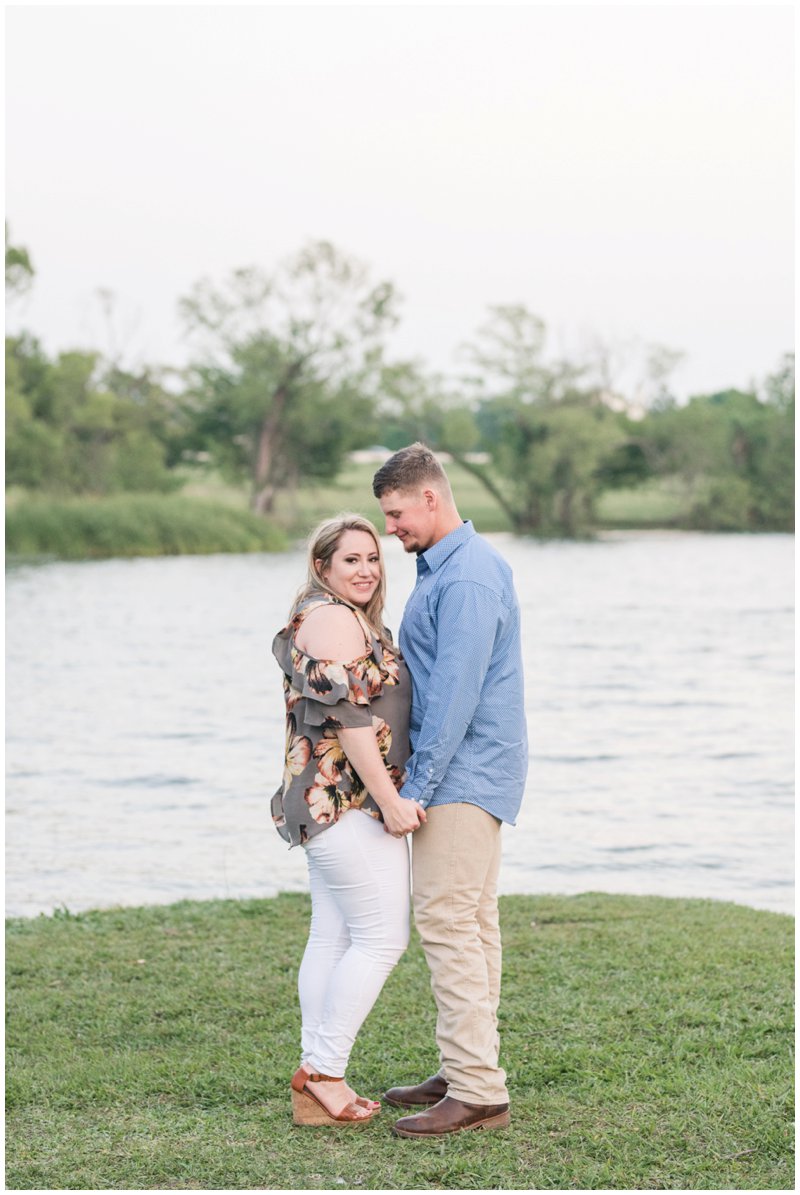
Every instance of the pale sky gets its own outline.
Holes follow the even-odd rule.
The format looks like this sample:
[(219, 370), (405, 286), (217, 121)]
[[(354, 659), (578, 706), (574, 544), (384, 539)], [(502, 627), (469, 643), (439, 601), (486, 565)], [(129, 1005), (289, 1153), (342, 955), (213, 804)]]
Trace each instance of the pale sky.
[(176, 304), (198, 278), (254, 263), (269, 268), (313, 238), (324, 238), (371, 264), (375, 277), (392, 279), (404, 297), (402, 326), (392, 345), (397, 355), (421, 357), (437, 370), (453, 370), (457, 348), (484, 320), (488, 304), (523, 302), (549, 325), (553, 352), (576, 350), (596, 337), (616, 344), (636, 337), (688, 353), (673, 382), (680, 396), (761, 379), (793, 345), (792, 144), (793, 9), (789, 6), (253, 6), (7, 7), (7, 208), (13, 242), (27, 246), (38, 270), (33, 293), (9, 314), (10, 331), (25, 325), (51, 349), (111, 346), (95, 292), (102, 287), (116, 294), (115, 337), (129, 364), (184, 361)]

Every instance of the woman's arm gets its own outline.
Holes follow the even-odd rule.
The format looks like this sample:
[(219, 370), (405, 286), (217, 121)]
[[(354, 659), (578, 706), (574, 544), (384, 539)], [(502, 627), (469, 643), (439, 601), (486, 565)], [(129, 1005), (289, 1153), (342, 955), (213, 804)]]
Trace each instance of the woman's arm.
[[(418, 802), (400, 797), (387, 771), (372, 727), (341, 727), (336, 733), (342, 749), (368, 791), (379, 806), (389, 833), (400, 835), (414, 831), (427, 817)], [(359, 624), (352, 612), (345, 607), (330, 605), (311, 611), (299, 629), (295, 641), (300, 650), (317, 660), (349, 662), (362, 657), (369, 648)]]
[(425, 812), (417, 802), (400, 797), (390, 777), (382, 758), (373, 729), (369, 727), (339, 728), (337, 735), (342, 748), (368, 791), (379, 806), (387, 828), (391, 834), (403, 834), (415, 831), (427, 818)]

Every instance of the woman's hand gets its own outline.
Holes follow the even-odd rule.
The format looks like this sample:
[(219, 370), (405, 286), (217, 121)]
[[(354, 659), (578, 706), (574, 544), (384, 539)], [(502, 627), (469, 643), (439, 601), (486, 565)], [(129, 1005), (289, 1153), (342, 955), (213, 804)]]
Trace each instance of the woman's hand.
[(382, 813), (386, 831), (396, 837), (402, 837), (409, 833), (413, 833), (422, 824), (427, 821), (427, 816), (423, 807), (415, 800), (405, 799), (398, 796), (396, 800), (382, 806)]
[(337, 732), (340, 745), (366, 788), (377, 804), (383, 817), (385, 830), (398, 838), (415, 831), (427, 819), (425, 811), (417, 801), (400, 797), (383, 761), (372, 726), (371, 727), (341, 728)]

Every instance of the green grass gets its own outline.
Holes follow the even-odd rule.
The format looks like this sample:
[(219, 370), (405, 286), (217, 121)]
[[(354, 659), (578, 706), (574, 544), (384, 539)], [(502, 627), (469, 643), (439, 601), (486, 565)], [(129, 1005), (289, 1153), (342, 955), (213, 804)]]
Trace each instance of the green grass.
[(597, 515), (599, 526), (606, 528), (659, 528), (689, 525), (689, 513), (695, 496), (690, 488), (678, 478), (664, 478), (654, 480), (633, 488), (606, 491), (601, 495), (597, 505)]
[[(378, 465), (366, 463), (347, 463), (336, 481), (278, 496), (275, 512), (276, 519), (291, 535), (303, 535), (317, 522), (340, 510), (354, 510), (369, 518), (381, 528), (382, 518), (378, 503), (372, 496), (372, 478)], [(670, 478), (651, 482), (636, 488), (606, 492), (598, 502), (598, 521), (603, 528), (663, 527), (675, 525), (686, 518), (691, 501), (684, 485)], [(449, 463), (447, 468), (458, 507), (463, 517), (471, 519), (480, 532), (510, 531), (510, 522), (495, 500), (473, 475), (456, 463)], [(246, 492), (223, 482), (213, 474), (189, 480), (184, 492), (244, 508), (247, 502)]]
[[(347, 463), (336, 481), (313, 489), (304, 489), (293, 495), (279, 498), (275, 513), (280, 521), (294, 533), (303, 534), (317, 522), (341, 510), (354, 510), (372, 520), (382, 530), (383, 518), (377, 501), (372, 495), (372, 479), (378, 465), (367, 463)], [(496, 502), (475, 477), (453, 462), (446, 467), (462, 517), (472, 519), (477, 529), (484, 532), (510, 530), (509, 521)]]
[[(307, 929), (308, 898), (297, 893), (263, 901), (217, 902), (17, 920), (8, 923), (8, 1110), (7, 1184), (14, 1189), (593, 1189), (792, 1189), (792, 918), (715, 902), (603, 896), (502, 898), (501, 913), (504, 941), (503, 1054), (512, 1100), (512, 1127), (504, 1133), (466, 1134), (438, 1141), (404, 1141), (391, 1136), (392, 1109), (359, 1129), (301, 1129), (291, 1125), (288, 1082), (298, 1058), (297, 970)], [(424, 959), (415, 938), (358, 1037), (348, 1077), (366, 1095), (377, 1095), (390, 1084), (420, 1080), (435, 1070), (434, 1014)]]
[(24, 556), (54, 556), (65, 559), (80, 559), (116, 556), (146, 556), (278, 550), (286, 546), (285, 533), (279, 528), (242, 510), (181, 495), (122, 494), (104, 498), (49, 499), (41, 497), (14, 501), (6, 511), (6, 549), (9, 554)]

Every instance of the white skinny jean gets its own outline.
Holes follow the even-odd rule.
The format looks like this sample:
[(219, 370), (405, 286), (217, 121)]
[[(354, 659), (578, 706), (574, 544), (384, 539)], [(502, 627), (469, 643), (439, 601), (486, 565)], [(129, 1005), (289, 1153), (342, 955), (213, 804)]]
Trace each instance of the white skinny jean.
[(355, 1037), (379, 995), (384, 982), (408, 945), (410, 903), (409, 854), (406, 838), (397, 839), (385, 832), (382, 823), (360, 810), (349, 810), (334, 824), (305, 843), (312, 902), (310, 934), (299, 972), (298, 983), (302, 1020), (302, 1061), (315, 1072), (337, 1077), (344, 1075)]

